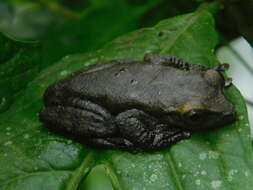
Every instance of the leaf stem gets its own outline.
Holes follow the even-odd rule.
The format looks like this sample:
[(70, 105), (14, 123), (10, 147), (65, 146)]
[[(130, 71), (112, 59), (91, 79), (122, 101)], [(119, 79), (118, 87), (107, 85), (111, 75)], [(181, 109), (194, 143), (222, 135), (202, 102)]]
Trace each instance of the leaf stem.
[(178, 172), (175, 166), (176, 165), (173, 158), (172, 157), (171, 153), (169, 152), (168, 154), (164, 154), (165, 158), (168, 160), (168, 163), (171, 169), (171, 171), (175, 180), (175, 183), (177, 187), (179, 190), (183, 190), (184, 189), (182, 185), (182, 183), (179, 176)]
[(89, 152), (88, 154), (83, 161), (79, 168), (73, 172), (72, 177), (68, 183), (66, 190), (76, 190), (77, 188), (84, 176), (86, 176), (92, 167), (94, 163), (94, 152)]
[(111, 165), (107, 162), (103, 162), (103, 164), (101, 165), (104, 169), (106, 172), (106, 174), (109, 178), (114, 189), (121, 190), (122, 190), (122, 188), (119, 182), (117, 177), (114, 172)]

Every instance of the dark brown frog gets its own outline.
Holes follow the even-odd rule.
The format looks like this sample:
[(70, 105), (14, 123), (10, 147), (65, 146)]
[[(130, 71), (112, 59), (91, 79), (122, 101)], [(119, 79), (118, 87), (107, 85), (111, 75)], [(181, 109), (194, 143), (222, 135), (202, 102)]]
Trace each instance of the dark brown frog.
[(189, 64), (177, 57), (163, 54), (146, 54), (143, 61), (136, 61), (124, 59), (120, 60), (113, 60), (101, 65), (94, 66), (74, 74), (65, 79), (55, 83), (48, 88), (44, 95), (44, 101), (46, 106), (40, 113), (40, 120), (50, 129), (71, 138), (77, 139), (80, 142), (94, 147), (114, 149), (119, 149), (129, 151), (155, 151), (160, 150), (183, 139), (189, 138), (191, 133), (195, 131), (220, 127), (233, 121), (235, 117), (235, 112), (232, 104), (227, 101), (223, 94), (223, 88), (228, 87), (231, 81), (226, 81), (220, 72), (224, 71), (229, 67), (226, 63), (213, 68), (209, 68), (204, 66), (193, 64)]

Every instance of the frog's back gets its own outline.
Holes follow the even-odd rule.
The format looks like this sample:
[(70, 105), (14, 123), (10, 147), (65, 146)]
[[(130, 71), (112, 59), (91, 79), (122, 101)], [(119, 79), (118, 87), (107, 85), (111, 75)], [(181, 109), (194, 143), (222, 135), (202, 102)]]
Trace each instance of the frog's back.
[(163, 113), (168, 107), (180, 105), (190, 100), (193, 101), (204, 101), (204, 99), (210, 95), (212, 88), (210, 88), (200, 72), (192, 72), (160, 64), (155, 64), (147, 62), (132, 62), (130, 63), (115, 64), (103, 69), (92, 69), (82, 72), (68, 80), (67, 87), (69, 94), (74, 94), (85, 99), (91, 100), (104, 106), (111, 111), (115, 113), (125, 110), (135, 108), (141, 109), (148, 112)]

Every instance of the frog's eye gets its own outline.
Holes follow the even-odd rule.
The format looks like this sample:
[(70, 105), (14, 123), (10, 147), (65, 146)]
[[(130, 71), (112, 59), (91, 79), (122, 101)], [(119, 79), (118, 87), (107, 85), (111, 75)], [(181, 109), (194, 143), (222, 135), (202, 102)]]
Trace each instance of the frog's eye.
[(192, 110), (188, 112), (187, 115), (188, 121), (191, 123), (198, 123), (202, 121), (203, 119), (203, 114), (201, 112), (194, 110)]

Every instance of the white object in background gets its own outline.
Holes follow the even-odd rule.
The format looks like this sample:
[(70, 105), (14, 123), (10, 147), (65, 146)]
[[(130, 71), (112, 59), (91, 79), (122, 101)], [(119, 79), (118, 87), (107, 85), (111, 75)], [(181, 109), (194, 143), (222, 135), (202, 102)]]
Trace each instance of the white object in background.
[[(252, 86), (253, 82), (253, 69), (253, 50), (252, 48), (244, 38), (240, 37), (240, 38), (234, 40), (227, 46), (221, 47), (217, 52), (217, 56), (220, 62), (224, 63), (228, 63), (230, 64), (230, 68), (228, 72), (228, 75), (233, 78), (233, 82), (241, 92), (244, 97), (248, 100), (252, 101), (253, 103), (253, 90)], [(251, 127), (251, 134), (253, 138), (253, 106), (249, 104), (247, 104), (249, 119)]]

